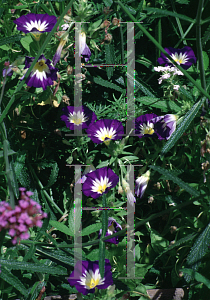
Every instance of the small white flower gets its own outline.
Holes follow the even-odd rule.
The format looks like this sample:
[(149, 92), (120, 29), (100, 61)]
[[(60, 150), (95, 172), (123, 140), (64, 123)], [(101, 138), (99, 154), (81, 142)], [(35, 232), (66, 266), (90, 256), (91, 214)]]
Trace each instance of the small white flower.
[(173, 88), (175, 91), (178, 91), (180, 87), (179, 85), (174, 85)]

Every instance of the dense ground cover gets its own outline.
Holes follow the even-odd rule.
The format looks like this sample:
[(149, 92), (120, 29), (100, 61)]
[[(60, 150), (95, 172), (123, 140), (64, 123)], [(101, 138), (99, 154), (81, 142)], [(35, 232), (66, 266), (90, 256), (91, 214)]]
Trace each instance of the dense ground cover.
[(209, 61), (210, 32), (209, 19), (210, 4), (208, 0), (116, 1), (109, 0), (75, 1), (2, 1), (0, 7), (0, 60), (1, 79), (0, 118), (0, 299), (42, 299), (47, 295), (60, 295), (75, 294), (78, 299), (150, 299), (146, 290), (182, 288), (184, 292), (184, 299), (209, 299), (210, 294), (209, 253), (210, 237), (209, 214), (209, 165), (210, 155), (209, 88), (210, 84)]

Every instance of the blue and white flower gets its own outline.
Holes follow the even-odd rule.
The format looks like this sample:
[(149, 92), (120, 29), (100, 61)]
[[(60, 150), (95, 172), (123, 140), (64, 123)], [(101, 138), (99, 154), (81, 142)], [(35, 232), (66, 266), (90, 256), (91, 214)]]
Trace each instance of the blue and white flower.
[(102, 119), (90, 125), (88, 129), (87, 128), (87, 133), (93, 142), (98, 144), (103, 142), (107, 145), (109, 144), (111, 140), (123, 139), (122, 138), (123, 133), (124, 135), (124, 129), (122, 124), (120, 121), (112, 119)]
[(98, 169), (90, 173), (86, 174), (86, 179), (83, 185), (82, 190), (84, 194), (88, 197), (91, 197), (95, 199), (99, 197), (103, 194), (106, 194), (112, 188), (116, 186), (119, 180), (119, 178), (110, 168), (104, 167), (99, 169)]
[[(187, 46), (183, 47), (185, 48), (180, 49), (172, 48), (173, 47), (164, 48), (165, 51), (170, 55), (172, 59), (184, 69), (186, 70), (190, 68), (192, 64), (195, 64), (196, 62), (196, 58), (194, 53), (191, 47)], [(174, 66), (173, 62), (171, 61), (161, 52), (161, 56), (157, 60), (160, 65), (165, 64), (165, 66)]]
[[(71, 274), (68, 280), (68, 281), (71, 286), (75, 286), (78, 292), (83, 293), (81, 294), (86, 295), (89, 293), (94, 293), (96, 287), (99, 289), (106, 289), (111, 285), (113, 284), (112, 274), (111, 269), (111, 265), (108, 259), (105, 259), (105, 269), (104, 278), (101, 278), (100, 272), (99, 269), (99, 261), (78, 261), (75, 266), (74, 270)], [(80, 271), (80, 266), (82, 267)]]
[[(53, 85), (53, 81), (57, 81), (57, 73), (58, 69), (53, 67), (51, 64), (50, 60), (45, 58), (44, 55), (41, 55), (38, 60), (25, 82), (28, 86), (32, 87), (32, 86), (37, 88), (42, 87), (45, 91), (48, 85), (49, 86)], [(26, 56), (25, 61), (25, 65), (24, 69), (28, 69), (35, 58)]]
[(137, 196), (137, 197), (142, 198), (147, 187), (150, 177), (150, 171), (147, 171), (146, 173), (136, 179), (138, 180), (135, 181), (136, 184), (135, 188), (135, 192)]
[(72, 106), (68, 106), (62, 109), (62, 110), (64, 113), (65, 114), (61, 116), (61, 120), (65, 122), (66, 126), (71, 130), (74, 130), (74, 126), (78, 126), (82, 124), (82, 128), (84, 129), (89, 127), (91, 125), (90, 124), (94, 123), (97, 118), (95, 113), (92, 111), (87, 107), (83, 105), (84, 106), (76, 107)]
[(17, 25), (17, 29), (24, 32), (25, 33), (30, 33), (34, 36), (36, 40), (39, 40), (41, 34), (45, 32), (49, 32), (52, 30), (55, 25), (57, 21), (55, 16), (51, 16), (47, 14), (39, 14), (29, 13), (31, 14), (24, 15), (13, 21)]

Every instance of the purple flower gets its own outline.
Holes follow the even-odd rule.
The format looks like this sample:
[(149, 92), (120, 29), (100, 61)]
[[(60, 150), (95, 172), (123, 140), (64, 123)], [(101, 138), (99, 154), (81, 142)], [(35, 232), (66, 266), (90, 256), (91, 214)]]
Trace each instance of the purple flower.
[(124, 130), (123, 126), (121, 122), (117, 120), (107, 119), (101, 119), (96, 122), (88, 127), (87, 132), (88, 136), (90, 137), (93, 142), (98, 144), (103, 142), (107, 145), (109, 144), (111, 140), (123, 139), (122, 138), (123, 133), (124, 135)]
[(20, 197), (19, 204), (15, 206), (14, 211), (8, 203), (4, 201), (0, 202), (0, 231), (3, 229), (9, 229), (9, 235), (13, 238), (11, 243), (16, 244), (18, 240), (27, 239), (30, 237), (28, 231), (30, 227), (37, 226), (42, 227), (42, 219), (47, 217), (47, 214), (42, 211), (40, 205), (31, 199), (29, 198), (33, 193), (29, 191), (27, 192), (25, 188), (20, 188), (21, 195)]
[(82, 54), (82, 56), (85, 60), (85, 62), (88, 62), (90, 58), (91, 54), (91, 52), (89, 48), (86, 43), (86, 34), (83, 32), (82, 31), (80, 38), (80, 46), (79, 53), (80, 57)]
[(9, 62), (5, 62), (4, 65), (5, 67), (2, 72), (3, 73), (3, 77), (7, 76), (11, 77), (13, 73), (12, 67), (14, 66), (8, 61)]
[(52, 61), (53, 65), (53, 66), (57, 66), (56, 65), (59, 61), (61, 57), (61, 55), (63, 48), (65, 45), (68, 39), (68, 34), (64, 33), (64, 36), (63, 34), (60, 40), (60, 42), (57, 49)]
[(142, 198), (147, 187), (150, 177), (150, 171), (148, 171), (140, 177), (138, 177), (136, 181), (134, 182), (136, 182), (135, 191), (136, 195), (140, 198)]
[[(33, 87), (32, 86), (37, 88), (42, 87), (44, 91), (47, 87), (53, 85), (53, 81), (57, 80), (57, 73), (58, 69), (53, 67), (51, 64), (50, 60), (45, 58), (44, 55), (41, 55), (38, 60), (31, 72), (26, 80), (26, 84), (31, 87)], [(24, 69), (28, 69), (35, 58), (26, 56), (25, 61), (25, 65)]]
[(150, 136), (154, 136), (155, 134), (154, 126), (155, 120), (154, 118), (158, 117), (156, 116), (158, 115), (151, 113), (153, 114), (147, 114), (140, 116), (135, 119), (135, 134), (136, 134), (141, 138), (144, 136), (148, 137)]
[(176, 115), (171, 114), (167, 114), (164, 116), (162, 116), (155, 118), (155, 131), (158, 136), (159, 140), (164, 139), (168, 140), (171, 136), (174, 131), (175, 131), (176, 127), (177, 118)]
[(53, 28), (55, 25), (57, 21), (55, 16), (50, 16), (47, 14), (39, 14), (29, 13), (31, 14), (24, 15), (14, 21), (13, 22), (18, 25), (17, 26), (17, 30), (23, 31), (25, 33), (29, 33), (29, 32), (37, 39), (35, 40), (39, 40), (41, 34), (45, 32), (50, 32)]
[[(189, 46), (185, 46), (184, 48), (180, 49), (176, 49), (171, 47), (165, 48), (164, 49), (172, 58), (178, 64), (184, 69), (186, 70), (190, 68), (192, 64), (194, 64), (196, 63), (196, 59), (195, 55), (193, 51)], [(159, 64), (165, 64), (165, 66), (173, 66), (173, 62), (171, 62), (161, 51), (161, 55), (157, 60)]]
[(81, 123), (83, 129), (88, 128), (89, 125), (94, 122), (97, 118), (95, 113), (85, 106), (83, 105), (84, 106), (76, 107), (72, 106), (68, 106), (62, 109), (62, 110), (64, 113), (65, 114), (61, 116), (61, 120), (65, 122), (66, 126), (71, 130), (74, 130), (74, 125), (79, 126)]
[(85, 195), (89, 197), (89, 196), (95, 199), (102, 195), (103, 193), (106, 194), (112, 188), (116, 186), (119, 180), (119, 178), (110, 168), (104, 167), (99, 169), (98, 169), (90, 173), (86, 174), (87, 179), (85, 181), (83, 185), (82, 190)]
[[(111, 217), (109, 217), (108, 222), (108, 229), (105, 235), (106, 236), (112, 235), (113, 234), (117, 232), (122, 229), (121, 225), (117, 223), (115, 219)], [(114, 237), (107, 240), (104, 242), (108, 242), (112, 243), (117, 244), (119, 243), (119, 239), (118, 236), (116, 237)], [(98, 237), (98, 239), (100, 238), (102, 233), (102, 229), (100, 229)]]
[[(111, 285), (113, 284), (112, 274), (111, 269), (111, 265), (108, 259), (105, 259), (105, 270), (104, 277), (102, 280), (99, 270), (99, 261), (79, 261), (76, 263), (74, 271), (71, 274), (68, 280), (68, 281), (71, 286), (75, 286), (78, 292), (83, 293), (81, 294), (86, 295), (89, 293), (94, 293), (95, 291), (95, 286), (99, 289), (106, 289)], [(79, 266), (82, 266), (81, 271)]]
[(88, 166), (86, 166), (85, 170), (84, 170), (82, 178), (77, 181), (76, 184), (81, 183), (83, 184), (86, 180), (87, 178), (86, 174), (88, 173), (92, 173), (91, 172), (96, 170), (94, 166), (91, 164)]

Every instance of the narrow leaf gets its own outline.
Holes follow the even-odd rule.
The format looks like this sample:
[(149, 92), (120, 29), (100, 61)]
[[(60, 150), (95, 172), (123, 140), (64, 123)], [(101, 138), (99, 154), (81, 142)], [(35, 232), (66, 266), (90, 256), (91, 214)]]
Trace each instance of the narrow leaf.
[(112, 83), (99, 77), (94, 77), (93, 79), (95, 83), (105, 87), (109, 89), (113, 89), (123, 93), (124, 93), (124, 95), (126, 90), (121, 88), (115, 84)]
[(150, 165), (149, 167), (156, 171), (157, 171), (161, 174), (162, 174), (167, 177), (167, 179), (171, 180), (182, 188), (186, 190), (187, 192), (195, 197), (197, 197), (201, 194), (200, 193), (191, 187), (186, 183), (176, 176), (172, 172), (161, 167), (157, 166)]
[[(181, 19), (187, 21), (191, 23), (195, 23), (195, 20), (187, 16), (180, 14), (174, 12), (161, 9), (155, 8), (153, 8), (145, 7), (145, 11), (146, 10), (149, 12), (153, 12), (159, 15), (158, 16), (158, 17), (163, 16), (161, 17), (173, 16), (173, 17)], [(151, 14), (149, 17), (151, 18)]]
[(100, 223), (95, 223), (97, 224), (93, 224), (88, 226), (82, 230), (82, 236), (85, 236), (98, 231), (102, 228), (102, 224)]
[(49, 221), (50, 225), (51, 225), (61, 232), (67, 235), (74, 236), (74, 232), (73, 232), (72, 228), (70, 228), (63, 224), (57, 221), (51, 220)]
[(199, 282), (202, 282), (204, 284), (210, 289), (210, 280), (209, 280), (199, 273), (191, 269), (183, 268), (185, 269), (181, 269), (182, 272), (189, 275), (193, 278)]
[(170, 150), (175, 144), (178, 140), (183, 134), (189, 126), (192, 121), (195, 117), (205, 100), (207, 98), (203, 97), (201, 100), (196, 103), (184, 117), (182, 122), (175, 132), (172, 135), (168, 141), (163, 148), (161, 152), (161, 156), (162, 156)]
[(139, 97), (141, 98), (136, 98), (135, 100), (140, 102), (145, 105), (150, 106), (161, 109), (163, 111), (168, 112), (170, 110), (177, 112), (181, 110), (181, 109), (175, 102), (166, 100), (160, 100), (159, 98), (147, 97)]
[(0, 278), (2, 279), (11, 285), (21, 293), (22, 295), (27, 296), (27, 290), (20, 280), (9, 271), (3, 268), (1, 268)]
[(15, 269), (16, 270), (26, 270), (30, 272), (39, 272), (53, 274), (62, 275), (66, 275), (66, 270), (60, 267), (61, 266), (57, 267), (47, 266), (43, 264), (32, 263), (26, 262), (20, 262), (16, 260), (12, 260), (6, 259), (8, 260), (0, 259), (0, 265), (3, 266), (4, 266), (11, 270)]

